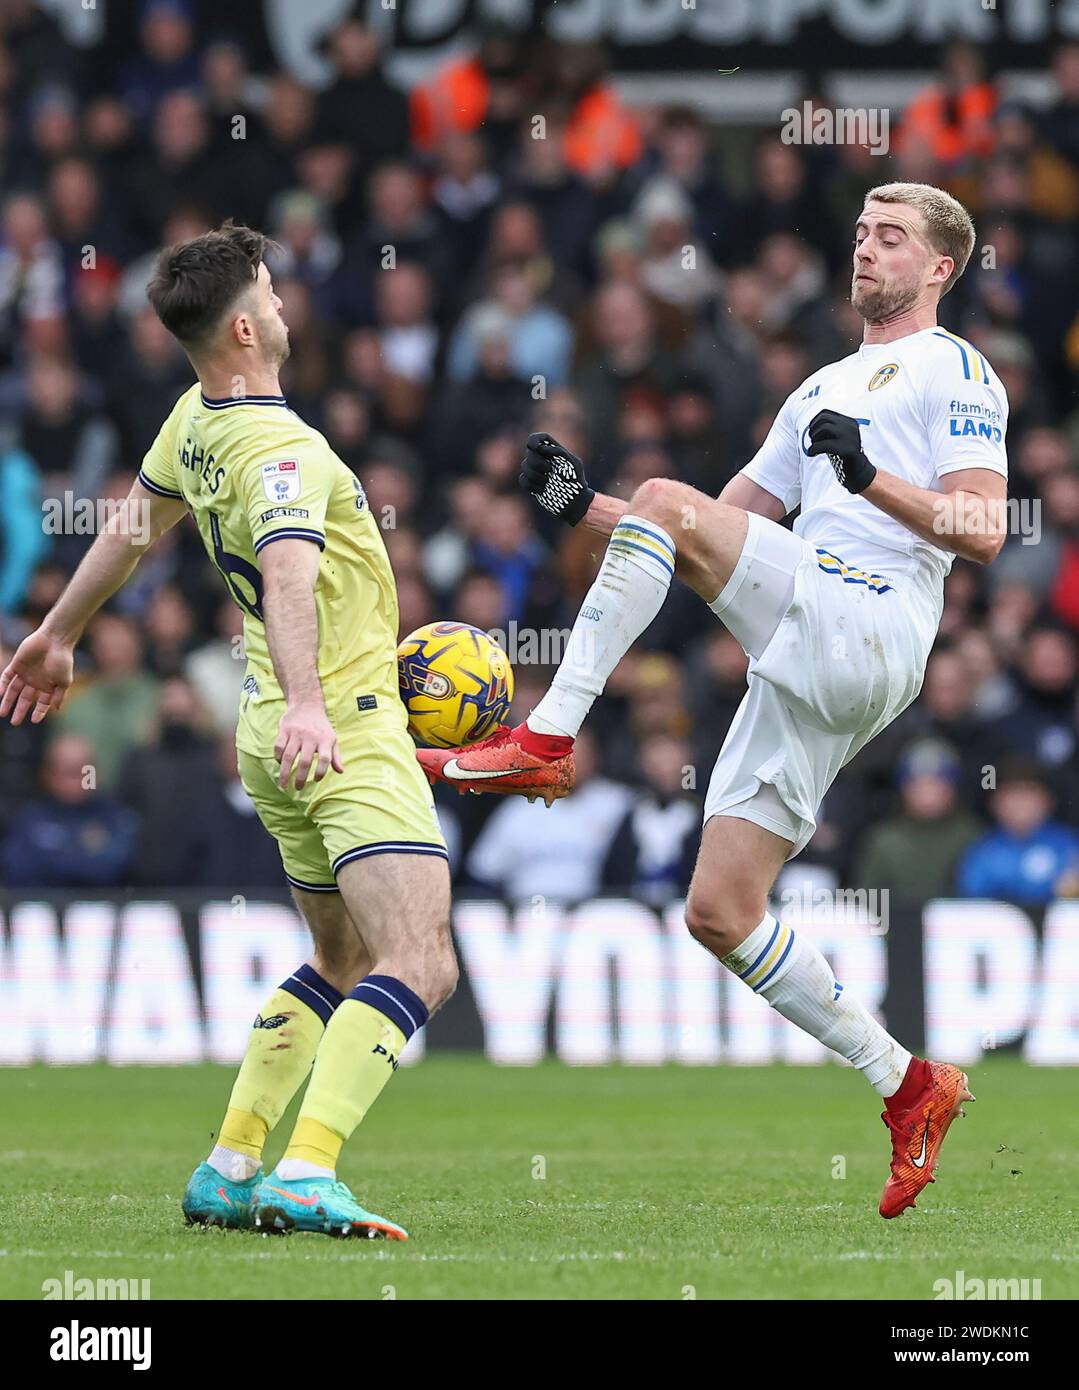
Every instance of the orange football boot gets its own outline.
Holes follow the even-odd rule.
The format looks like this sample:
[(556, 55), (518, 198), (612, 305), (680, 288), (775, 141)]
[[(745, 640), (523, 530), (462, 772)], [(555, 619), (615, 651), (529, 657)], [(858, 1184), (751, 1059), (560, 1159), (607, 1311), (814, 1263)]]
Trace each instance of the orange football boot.
[(540, 758), (522, 748), (517, 740), (524, 726), (513, 729), (504, 725), (492, 735), (471, 745), (450, 749), (417, 749), (417, 757), (430, 782), (442, 781), (464, 792), (525, 795), (532, 802), (541, 797), (549, 807), (555, 800), (567, 795), (573, 787), (575, 778), (575, 761), (572, 746), (561, 756), (551, 759)]
[(881, 1217), (892, 1219), (915, 1205), (915, 1200), (928, 1183), (935, 1181), (934, 1174), (941, 1146), (954, 1117), (965, 1114), (961, 1107), (964, 1101), (976, 1099), (970, 1091), (966, 1074), (953, 1065), (913, 1059), (910, 1067), (924, 1068), (924, 1080), (912, 1102), (900, 1108), (887, 1108), (882, 1117), (892, 1136), (891, 1174), (884, 1187), (879, 1208)]

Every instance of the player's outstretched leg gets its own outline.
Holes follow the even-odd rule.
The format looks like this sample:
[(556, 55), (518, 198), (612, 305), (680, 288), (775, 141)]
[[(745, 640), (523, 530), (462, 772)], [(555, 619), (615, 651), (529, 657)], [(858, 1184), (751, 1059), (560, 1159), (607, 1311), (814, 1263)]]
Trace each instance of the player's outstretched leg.
[(196, 1168), (185, 1188), (181, 1205), (187, 1224), (239, 1228), (252, 1226), (251, 1204), (256, 1188), (263, 1179), (262, 1154), (265, 1141), (309, 1073), (327, 1024), (344, 997), (344, 992), (370, 971), (370, 960), (339, 894), (314, 894), (293, 889), (293, 895), (316, 943), (312, 961), (301, 966), (269, 997), (256, 1019), (216, 1142), (207, 1159)]
[(891, 1172), (880, 1203), (880, 1214), (887, 1218), (901, 1214), (931, 1180), (945, 1135), (963, 1100), (971, 1099), (966, 1076), (953, 1066), (913, 1058), (844, 988), (815, 944), (767, 910), (768, 895), (793, 843), (738, 815), (715, 815), (707, 821), (685, 911), (689, 932), (750, 988), (765, 998), (779, 1013), (852, 1063), (885, 1101), (883, 1119), (892, 1136)]
[(373, 960), (370, 973), (343, 999), (326, 1028), (292, 1137), (278, 1167), (259, 1184), (253, 1196), (254, 1225), (263, 1232), (312, 1231), (338, 1236), (407, 1240), (404, 1228), (365, 1209), (336, 1175), (339, 1153), (398, 1067), (398, 1059), (409, 1038), (454, 991), (458, 974), (449, 927), (449, 867), (444, 857), (395, 852), (354, 859), (338, 870), (337, 879), (343, 899)]
[(524, 723), (468, 747), (445, 750), (422, 749), (416, 754), (430, 781), (446, 781), (460, 790), (542, 797), (548, 804), (571, 791), (574, 779), (573, 740), (617, 664), (660, 611), (675, 572), (710, 602), (720, 594), (736, 563), (747, 535), (746, 513), (671, 480), (656, 479), (642, 485), (614, 529), (601, 567), (573, 626), (565, 654), (549, 690)]

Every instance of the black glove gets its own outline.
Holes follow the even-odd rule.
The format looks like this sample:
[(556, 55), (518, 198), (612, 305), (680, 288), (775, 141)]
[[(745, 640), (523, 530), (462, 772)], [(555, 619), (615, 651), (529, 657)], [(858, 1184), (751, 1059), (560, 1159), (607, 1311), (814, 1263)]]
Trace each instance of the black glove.
[(809, 422), (808, 431), (811, 442), (807, 452), (811, 456), (827, 454), (840, 484), (853, 494), (859, 494), (867, 488), (876, 475), (877, 470), (862, 450), (858, 420), (824, 408)]
[(588, 484), (581, 460), (567, 450), (547, 433), (540, 432), (530, 435), (519, 481), (549, 513), (575, 526), (587, 512), (596, 492)]

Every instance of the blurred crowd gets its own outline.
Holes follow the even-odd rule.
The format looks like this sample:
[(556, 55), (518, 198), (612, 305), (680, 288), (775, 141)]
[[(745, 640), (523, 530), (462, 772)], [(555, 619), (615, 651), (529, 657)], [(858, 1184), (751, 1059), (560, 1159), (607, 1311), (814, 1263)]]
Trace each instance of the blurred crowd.
[[(785, 396), (811, 371), (857, 346), (862, 326), (848, 304), (851, 229), (867, 187), (896, 177), (936, 182), (964, 199), (979, 225), (976, 253), (941, 318), (983, 351), (1009, 390), (1011, 490), (1020, 524), (991, 570), (957, 562), (948, 583), (946, 615), (920, 700), (839, 777), (801, 864), (838, 883), (888, 889), (902, 901), (951, 892), (1039, 903), (1079, 889), (1079, 401), (1079, 44), (1063, 44), (1053, 57), (1051, 101), (1036, 110), (1005, 100), (973, 50), (957, 45), (892, 127), (891, 152), (783, 143), (776, 127), (731, 133), (688, 107), (627, 108), (594, 47), (529, 42), (497, 27), (408, 93), (389, 83), (377, 39), (353, 17), (325, 37), (329, 83), (315, 91), (284, 71), (258, 70), (242, 44), (179, 0), (148, 0), (122, 62), (71, 47), (33, 0), (9, 0), (0, 11), (0, 626), (6, 650), (43, 616), (92, 539), (85, 526), (42, 527), (43, 498), (119, 498), (192, 370), (144, 299), (155, 250), (231, 217), (264, 228), (279, 244), (271, 265), (293, 344), (282, 378), (287, 398), (362, 478), (398, 576), (402, 632), (447, 616), (490, 629), (567, 629), (598, 563), (595, 538), (561, 531), (516, 486), (524, 437), (545, 428), (585, 458), (594, 484), (623, 497), (648, 476), (677, 477), (714, 495), (755, 452)], [(216, 889), (280, 885), (280, 864), (238, 781), (231, 738), (243, 668), (239, 617), (187, 523), (168, 533), (88, 631), (69, 701), (48, 730), (0, 726), (0, 881), (10, 887), (206, 886)], [(657, 902), (686, 887), (708, 775), (746, 682), (743, 651), (691, 593), (676, 585), (665, 609), (618, 671), (581, 741), (581, 789), (551, 809), (478, 796), (440, 802), (458, 884), (526, 898), (629, 888)], [(515, 719), (536, 703), (551, 670), (519, 663)]]

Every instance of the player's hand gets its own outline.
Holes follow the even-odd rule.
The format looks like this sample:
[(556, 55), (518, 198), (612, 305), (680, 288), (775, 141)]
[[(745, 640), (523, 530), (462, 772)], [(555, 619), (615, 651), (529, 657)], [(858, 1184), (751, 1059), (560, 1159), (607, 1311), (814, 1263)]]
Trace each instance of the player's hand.
[(809, 422), (808, 431), (811, 443), (806, 452), (812, 456), (826, 453), (841, 485), (852, 494), (862, 493), (873, 480), (877, 471), (862, 450), (858, 420), (824, 408)]
[(296, 789), (303, 789), (311, 772), (315, 781), (321, 780), (331, 767), (338, 772), (344, 771), (336, 734), (323, 706), (317, 703), (306, 703), (288, 707), (281, 719), (274, 748), (274, 756), (282, 766), (278, 785), (286, 788), (294, 770)]
[(575, 526), (585, 516), (595, 495), (586, 478), (582, 462), (547, 433), (542, 432), (529, 435), (519, 481), (549, 513)]
[(28, 712), (32, 723), (40, 723), (51, 710), (59, 710), (73, 679), (74, 651), (73, 644), (61, 641), (40, 628), (24, 639), (0, 676), (0, 718), (10, 717), (12, 725), (21, 725)]

